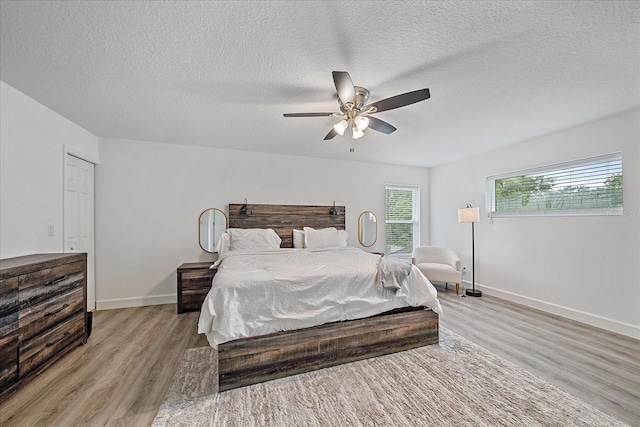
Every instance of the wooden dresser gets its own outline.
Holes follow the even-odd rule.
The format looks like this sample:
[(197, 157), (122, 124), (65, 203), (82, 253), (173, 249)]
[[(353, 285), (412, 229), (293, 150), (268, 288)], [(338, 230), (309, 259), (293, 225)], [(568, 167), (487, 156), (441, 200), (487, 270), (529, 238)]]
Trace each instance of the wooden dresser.
[(0, 260), (0, 401), (4, 400), (11, 394), (76, 346), (87, 342), (86, 321), (86, 274), (87, 268), (86, 253), (70, 253), (68, 254), (38, 254)]
[(177, 270), (177, 313), (180, 314), (186, 311), (196, 310), (200, 310), (206, 296), (211, 288), (212, 280), (218, 269), (209, 269), (213, 262), (198, 262), (196, 263), (183, 263)]

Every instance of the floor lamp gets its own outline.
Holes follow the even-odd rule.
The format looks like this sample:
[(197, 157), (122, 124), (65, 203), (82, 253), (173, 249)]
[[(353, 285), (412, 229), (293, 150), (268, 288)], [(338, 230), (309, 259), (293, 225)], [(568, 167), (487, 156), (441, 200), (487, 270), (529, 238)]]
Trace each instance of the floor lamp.
[(468, 203), (465, 208), (458, 209), (458, 219), (459, 223), (471, 223), (472, 229), (472, 290), (467, 289), (465, 292), (467, 295), (475, 297), (481, 297), (483, 292), (479, 290), (475, 290), (475, 262), (474, 233), (474, 223), (480, 221), (479, 208), (477, 207), (473, 207)]

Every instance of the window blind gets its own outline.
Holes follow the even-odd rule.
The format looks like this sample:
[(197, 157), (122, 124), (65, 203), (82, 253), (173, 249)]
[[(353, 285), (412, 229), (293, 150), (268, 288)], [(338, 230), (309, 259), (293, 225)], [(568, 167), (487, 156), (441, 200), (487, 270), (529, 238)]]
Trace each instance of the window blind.
[(622, 214), (623, 201), (622, 180), (622, 161), (621, 152), (609, 154), (495, 176), (487, 177), (487, 205), (490, 216), (537, 215), (611, 215)]
[(410, 258), (418, 235), (418, 220), (419, 216), (418, 209), (418, 187), (391, 186), (385, 186), (385, 253), (405, 258)]

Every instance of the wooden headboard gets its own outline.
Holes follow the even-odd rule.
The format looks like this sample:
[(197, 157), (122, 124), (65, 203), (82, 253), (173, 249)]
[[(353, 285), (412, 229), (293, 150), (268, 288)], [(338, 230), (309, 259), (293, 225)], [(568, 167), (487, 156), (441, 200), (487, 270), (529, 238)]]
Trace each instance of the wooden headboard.
[(317, 229), (329, 227), (334, 227), (338, 229), (345, 229), (345, 216), (346, 210), (345, 206), (336, 206), (340, 214), (336, 216), (330, 214), (331, 206), (280, 205), (260, 204), (248, 204), (247, 207), (252, 211), (252, 215), (240, 215), (243, 204), (229, 204), (229, 228), (272, 228), (282, 239), (281, 248), (293, 248), (293, 229), (301, 229), (306, 226)]

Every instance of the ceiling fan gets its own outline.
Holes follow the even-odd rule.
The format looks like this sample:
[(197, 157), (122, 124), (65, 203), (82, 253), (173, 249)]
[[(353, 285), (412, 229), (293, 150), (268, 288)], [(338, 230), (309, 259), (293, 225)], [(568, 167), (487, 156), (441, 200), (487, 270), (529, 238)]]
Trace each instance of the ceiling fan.
[(338, 97), (340, 112), (316, 113), (285, 113), (283, 117), (313, 117), (330, 116), (342, 118), (325, 137), (324, 140), (332, 139), (337, 135), (343, 135), (350, 127), (353, 140), (360, 138), (364, 135), (364, 130), (369, 128), (388, 135), (397, 129), (389, 123), (371, 116), (372, 114), (402, 107), (428, 99), (430, 94), (427, 88), (405, 93), (381, 100), (368, 105), (369, 92), (366, 88), (354, 85), (348, 72), (342, 71), (332, 71), (333, 77)]

